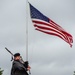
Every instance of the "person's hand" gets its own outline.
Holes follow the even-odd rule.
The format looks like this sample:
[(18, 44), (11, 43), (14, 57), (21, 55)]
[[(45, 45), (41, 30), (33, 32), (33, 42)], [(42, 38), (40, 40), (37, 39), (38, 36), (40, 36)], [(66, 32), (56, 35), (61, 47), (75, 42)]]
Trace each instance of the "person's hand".
[(29, 71), (31, 68), (29, 65), (27, 69)]

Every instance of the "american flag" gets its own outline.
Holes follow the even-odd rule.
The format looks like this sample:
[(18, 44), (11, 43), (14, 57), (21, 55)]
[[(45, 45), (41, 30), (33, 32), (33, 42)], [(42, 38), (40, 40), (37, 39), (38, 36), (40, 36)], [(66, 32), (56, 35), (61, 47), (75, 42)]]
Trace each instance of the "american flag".
[(73, 39), (72, 35), (67, 32), (60, 26), (50, 19), (44, 15), (42, 13), (29, 3), (30, 8), (30, 12), (31, 18), (35, 28), (35, 30), (37, 30), (47, 34), (54, 35), (59, 37), (65, 41), (71, 46), (69, 47), (72, 47)]

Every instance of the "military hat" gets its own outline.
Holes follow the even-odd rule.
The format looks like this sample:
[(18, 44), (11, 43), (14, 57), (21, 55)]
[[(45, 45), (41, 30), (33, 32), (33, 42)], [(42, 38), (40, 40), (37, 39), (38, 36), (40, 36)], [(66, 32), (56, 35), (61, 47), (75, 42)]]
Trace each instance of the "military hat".
[(20, 53), (16, 53), (15, 52), (14, 57), (19, 56), (20, 56)]

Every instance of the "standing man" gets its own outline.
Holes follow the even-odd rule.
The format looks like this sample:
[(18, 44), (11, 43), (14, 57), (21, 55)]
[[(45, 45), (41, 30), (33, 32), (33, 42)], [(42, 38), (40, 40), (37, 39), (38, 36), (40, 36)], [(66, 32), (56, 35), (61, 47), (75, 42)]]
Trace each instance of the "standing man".
[(28, 67), (28, 62), (23, 62), (21, 59), (20, 53), (16, 53), (15, 55), (14, 53), (14, 59), (12, 65), (11, 71), (11, 75), (28, 75), (27, 71), (31, 70), (30, 69), (29, 65)]

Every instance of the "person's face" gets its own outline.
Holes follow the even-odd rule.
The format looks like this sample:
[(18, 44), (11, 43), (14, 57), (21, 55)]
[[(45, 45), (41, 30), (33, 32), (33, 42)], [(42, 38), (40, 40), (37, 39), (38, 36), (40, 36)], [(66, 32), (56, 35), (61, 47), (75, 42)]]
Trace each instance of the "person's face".
[(13, 59), (17, 60), (20, 60), (20, 56), (17, 56)]

